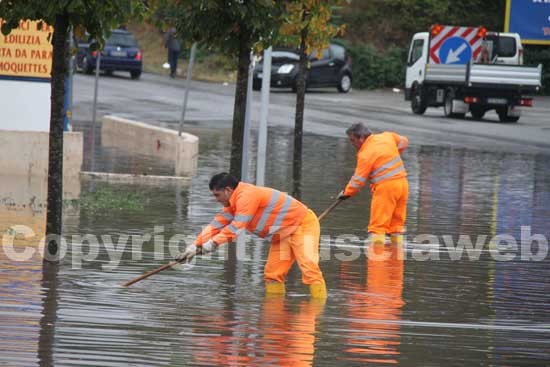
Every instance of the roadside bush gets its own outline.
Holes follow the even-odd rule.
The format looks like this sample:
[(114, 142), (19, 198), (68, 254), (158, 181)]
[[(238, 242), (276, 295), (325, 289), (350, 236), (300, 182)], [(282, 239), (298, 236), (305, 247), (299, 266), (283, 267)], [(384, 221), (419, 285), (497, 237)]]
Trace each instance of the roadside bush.
[(402, 48), (395, 47), (391, 48), (385, 52), (378, 50), (370, 44), (349, 47), (349, 52), (352, 58), (352, 63), (354, 79), (353, 83), (354, 87), (361, 89), (372, 89), (390, 87), (400, 87), (404, 85), (406, 65), (405, 63), (407, 50)]
[[(199, 64), (203, 64), (207, 65), (215, 70), (222, 70), (225, 72), (230, 72), (237, 69), (237, 65), (236, 60), (228, 55), (213, 51), (204, 46), (200, 45), (197, 48), (196, 53), (195, 62)], [(188, 60), (190, 56), (191, 48), (187, 48), (183, 47), (178, 58)]]
[(385, 72), (385, 83), (387, 87), (403, 87), (405, 83), (406, 67), (406, 62), (408, 50), (405, 48), (394, 47), (389, 49), (387, 53), (384, 58)]
[(535, 66), (542, 63), (542, 94), (550, 95), (550, 47), (546, 46), (532, 45), (526, 45), (524, 49), (524, 65)]

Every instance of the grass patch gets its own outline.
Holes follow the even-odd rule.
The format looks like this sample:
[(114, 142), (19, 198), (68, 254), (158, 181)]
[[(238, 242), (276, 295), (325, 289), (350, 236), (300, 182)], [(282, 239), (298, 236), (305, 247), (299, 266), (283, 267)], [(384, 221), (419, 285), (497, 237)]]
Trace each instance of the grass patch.
[(114, 190), (110, 188), (102, 187), (95, 188), (95, 190), (83, 193), (79, 201), (80, 208), (92, 212), (96, 212), (116, 210), (125, 211), (143, 211), (146, 203), (148, 199), (136, 193), (127, 191)]

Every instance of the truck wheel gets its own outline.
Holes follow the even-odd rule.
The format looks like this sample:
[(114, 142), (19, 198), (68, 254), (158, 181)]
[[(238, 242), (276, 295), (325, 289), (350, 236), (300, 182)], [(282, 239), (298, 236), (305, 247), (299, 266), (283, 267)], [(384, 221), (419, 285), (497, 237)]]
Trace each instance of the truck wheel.
[(470, 111), (472, 115), (473, 118), (477, 120), (481, 120), (484, 116), (486, 111), (485, 110), (482, 106), (478, 105), (471, 105), (470, 107)]
[(452, 110), (452, 103), (455, 98), (455, 92), (451, 89), (449, 89), (446, 93), (444, 103), (444, 114), (446, 117), (457, 118), (464, 118), (465, 114), (463, 113), (454, 113)]
[(496, 110), (496, 111), (499, 117), (499, 120), (502, 122), (510, 122), (514, 123), (519, 121), (520, 116), (509, 116), (508, 113), (508, 107), (501, 107)]
[(422, 87), (418, 85), (415, 85), (411, 93), (411, 108), (413, 113), (421, 115), (425, 113), (427, 106), (425, 99), (423, 95)]

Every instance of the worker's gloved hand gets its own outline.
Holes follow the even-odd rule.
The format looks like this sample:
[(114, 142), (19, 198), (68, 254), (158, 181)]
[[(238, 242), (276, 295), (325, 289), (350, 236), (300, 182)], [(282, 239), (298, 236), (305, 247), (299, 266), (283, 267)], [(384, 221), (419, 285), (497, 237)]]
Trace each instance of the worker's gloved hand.
[(217, 247), (216, 243), (212, 240), (206, 241), (203, 245), (198, 247), (198, 254), (204, 255), (210, 253), (214, 251)]
[(339, 196), (337, 196), (339, 200), (345, 200), (351, 197), (348, 195), (344, 195), (344, 190), (343, 190), (337, 195)]
[(174, 260), (180, 262), (190, 262), (197, 255), (204, 255), (212, 252), (218, 247), (212, 239), (200, 246), (192, 245), (187, 247), (184, 251), (175, 257)]
[(197, 254), (198, 248), (194, 244), (190, 246), (189, 246), (182, 252), (174, 258), (175, 261), (180, 262), (190, 262)]

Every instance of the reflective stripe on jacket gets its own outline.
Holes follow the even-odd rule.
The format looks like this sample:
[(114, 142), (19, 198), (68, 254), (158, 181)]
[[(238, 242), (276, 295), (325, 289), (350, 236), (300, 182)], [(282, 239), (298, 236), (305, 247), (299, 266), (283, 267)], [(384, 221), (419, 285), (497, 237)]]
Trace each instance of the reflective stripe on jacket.
[(231, 196), (228, 207), (224, 207), (222, 211), (216, 215), (211, 223), (198, 236), (195, 243), (200, 246), (211, 238), (218, 245), (234, 240), (238, 234), (245, 229), (261, 237), (271, 239), (275, 233), (281, 238), (286, 237), (294, 232), (301, 224), (307, 213), (307, 207), (299, 201), (280, 191), (273, 189), (240, 182)]
[(400, 155), (407, 146), (409, 140), (405, 137), (392, 132), (385, 132), (380, 134), (372, 134), (368, 137), (360, 148), (357, 154), (357, 166), (354, 174), (348, 183), (344, 191), (344, 195), (352, 196), (356, 194), (365, 184), (369, 179), (372, 189), (378, 184), (387, 180), (391, 180), (406, 177), (406, 172)]

